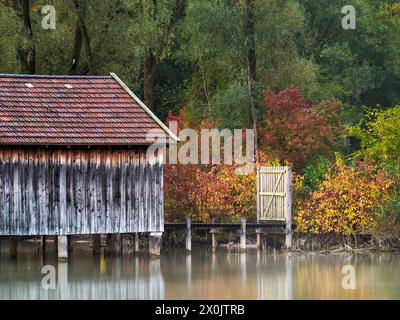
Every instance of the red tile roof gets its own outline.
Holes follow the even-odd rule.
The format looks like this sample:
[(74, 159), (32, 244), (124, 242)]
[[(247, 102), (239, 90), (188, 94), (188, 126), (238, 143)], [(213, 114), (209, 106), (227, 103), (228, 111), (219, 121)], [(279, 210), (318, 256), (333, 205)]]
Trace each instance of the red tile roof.
[(168, 133), (160, 122), (124, 85), (115, 75), (102, 77), (86, 76), (48, 76), (14, 75), (0, 74), (0, 144), (71, 145), (144, 145), (151, 144), (154, 140), (145, 137), (150, 132), (154, 132), (153, 137), (167, 137)]

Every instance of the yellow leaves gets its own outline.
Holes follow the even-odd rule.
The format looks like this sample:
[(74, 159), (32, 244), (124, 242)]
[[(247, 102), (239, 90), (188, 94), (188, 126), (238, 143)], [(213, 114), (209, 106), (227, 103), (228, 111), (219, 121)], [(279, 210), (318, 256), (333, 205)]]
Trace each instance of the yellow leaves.
[(326, 233), (331, 232), (347, 234), (351, 234), (367, 232), (376, 225), (376, 221), (378, 209), (389, 199), (389, 193), (390, 189), (385, 186), (392, 186), (391, 180), (383, 176), (381, 172), (378, 172), (371, 166), (360, 165), (356, 167), (346, 167), (343, 162), (338, 162), (334, 172), (326, 176), (326, 180), (320, 185), (319, 189), (312, 193), (309, 199), (302, 204), (300, 211), (295, 219), (299, 230), (303, 232), (320, 233)]

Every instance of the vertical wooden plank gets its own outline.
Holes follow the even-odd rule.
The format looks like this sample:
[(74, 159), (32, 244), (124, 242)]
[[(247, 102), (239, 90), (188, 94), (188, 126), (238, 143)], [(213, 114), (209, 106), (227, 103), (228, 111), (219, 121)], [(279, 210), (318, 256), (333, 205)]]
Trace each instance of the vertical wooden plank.
[(260, 194), (261, 190), (260, 185), (260, 173), (259, 166), (256, 170), (256, 192), (257, 192), (256, 196), (256, 200), (257, 216), (257, 222), (261, 221), (260, 220)]
[(28, 152), (28, 157), (27, 184), (28, 209), (30, 218), (29, 217), (30, 223), (29, 234), (34, 235), (40, 234), (39, 232), (39, 228), (37, 228), (38, 216), (36, 206), (36, 199), (34, 189), (34, 176), (35, 172), (34, 155), (34, 151), (30, 148)]
[(95, 177), (95, 181), (96, 187), (95, 185), (96, 203), (96, 223), (95, 230), (96, 233), (100, 233), (102, 231), (101, 229), (103, 213), (102, 184), (102, 179), (101, 172), (102, 174), (101, 161), (101, 153), (99, 149), (97, 149), (96, 152), (96, 158)]
[(164, 231), (164, 222), (163, 201), (163, 171), (162, 173), (163, 168), (162, 163), (163, 159), (161, 157), (157, 163), (157, 170), (156, 177), (157, 181), (156, 190), (156, 207), (158, 220), (157, 223), (158, 230)]
[(138, 204), (139, 208), (138, 212), (139, 216), (139, 231), (142, 232), (146, 231), (146, 228), (144, 222), (144, 206), (145, 190), (144, 177), (144, 173), (145, 167), (142, 155), (140, 153), (138, 154), (139, 160), (139, 176), (138, 187), (140, 192), (139, 195)]
[(134, 182), (133, 180), (134, 188), (134, 222), (135, 228), (137, 232), (142, 231), (140, 230), (139, 209), (139, 201), (140, 187), (139, 183), (140, 175), (140, 168), (138, 155), (135, 151), (134, 156), (135, 167)]
[(18, 183), (18, 177), (16, 177), (15, 160), (16, 162), (15, 156), (15, 152), (12, 150), (10, 150), (11, 155), (10, 172), (10, 226), (11, 226), (10, 230), (10, 234), (15, 235), (19, 234), (18, 233), (17, 229), (18, 221), (18, 212), (16, 206), (17, 201), (16, 196), (17, 196), (16, 189), (18, 189), (19, 188)]
[(60, 151), (59, 154), (59, 227), (59, 233), (63, 234), (67, 234), (69, 230), (68, 226), (66, 197), (67, 193), (66, 186), (66, 155), (64, 151)]
[(126, 194), (126, 182), (127, 170), (126, 172), (127, 165), (126, 160), (127, 162), (127, 153), (124, 149), (120, 153), (120, 163), (121, 167), (120, 172), (120, 211), (119, 228), (119, 232), (121, 233), (125, 233), (129, 231), (126, 229), (127, 225), (127, 218), (126, 201), (127, 203)]
[(107, 194), (106, 192), (107, 197), (106, 204), (107, 204), (106, 209), (106, 224), (105, 224), (107, 231), (107, 233), (111, 233), (112, 231), (113, 217), (113, 199), (112, 180), (113, 178), (112, 165), (111, 161), (112, 155), (110, 150), (107, 150), (106, 153), (107, 154), (106, 161), (106, 173), (105, 171), (106, 177), (106, 188)]
[(96, 151), (91, 149), (89, 152), (88, 176), (89, 174), (88, 181), (88, 199), (87, 204), (88, 208), (89, 220), (88, 233), (91, 234), (98, 232), (96, 224), (97, 218), (97, 213), (96, 190)]
[(1, 147), (0, 149), (0, 236), (5, 234), (5, 229), (4, 231), (5, 225), (5, 220), (4, 205), (5, 205), (4, 200), (4, 167), (3, 163), (4, 163), (3, 153), (3, 149)]
[(130, 233), (135, 231), (132, 224), (132, 216), (133, 212), (132, 207), (133, 206), (132, 191), (133, 186), (132, 181), (133, 172), (131, 151), (129, 149), (126, 154), (127, 160), (126, 169), (125, 190), (126, 188), (125, 194), (126, 199), (125, 197), (126, 204), (125, 202), (126, 218), (126, 233)]
[(90, 150), (86, 148), (83, 152), (84, 159), (83, 166), (83, 173), (82, 171), (83, 179), (83, 204), (82, 209), (83, 207), (84, 224), (83, 233), (86, 234), (90, 234), (90, 229), (92, 218), (92, 216), (90, 210), (90, 201), (89, 197), (90, 191), (90, 174), (89, 170), (90, 154)]

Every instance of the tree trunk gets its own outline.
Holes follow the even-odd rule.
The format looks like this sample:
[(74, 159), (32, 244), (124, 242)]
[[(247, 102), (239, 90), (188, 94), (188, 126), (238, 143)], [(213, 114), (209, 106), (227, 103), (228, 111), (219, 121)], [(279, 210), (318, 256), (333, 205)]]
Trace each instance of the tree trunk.
[(28, 46), (25, 48), (18, 48), (18, 57), (20, 61), (22, 70), (24, 73), (31, 74), (36, 74), (36, 57), (34, 41), (33, 37), (33, 33), (31, 25), (30, 14), (30, 4), (29, 0), (14, 0), (13, 3), (14, 10), (19, 18), (22, 20), (24, 28), (24, 34), (27, 38), (28, 42)]
[(246, 0), (245, 5), (245, 9), (246, 21), (245, 26), (246, 46), (247, 54), (246, 58), (249, 71), (249, 75), (252, 82), (256, 82), (256, 54), (255, 39), (254, 8), (254, 4), (253, 0)]
[(82, 44), (82, 34), (79, 19), (77, 19), (75, 31), (74, 45), (73, 49), (72, 58), (72, 62), (70, 72), (71, 75), (76, 75), (78, 72), (78, 68), (80, 59)]
[(250, 104), (250, 116), (251, 116), (254, 133), (255, 145), (255, 158), (256, 162), (258, 161), (257, 156), (258, 145), (257, 130), (257, 118), (256, 109), (254, 101), (254, 84), (256, 80), (256, 54), (255, 35), (254, 12), (254, 4), (253, 0), (245, 0), (245, 26), (246, 48), (246, 56), (247, 78), (247, 82)]
[(81, 37), (83, 37), (84, 41), (83, 43), (85, 48), (86, 60), (86, 67), (83, 73), (87, 73), (91, 70), (92, 62), (92, 54), (91, 50), (90, 39), (85, 22), (85, 11), (84, 7), (82, 10), (77, 0), (74, 0), (74, 3), (78, 17), (79, 25), (81, 33)]
[(155, 84), (156, 64), (156, 60), (153, 54), (154, 53), (149, 52), (145, 58), (144, 67), (144, 102), (147, 107), (152, 110), (154, 108), (155, 96)]

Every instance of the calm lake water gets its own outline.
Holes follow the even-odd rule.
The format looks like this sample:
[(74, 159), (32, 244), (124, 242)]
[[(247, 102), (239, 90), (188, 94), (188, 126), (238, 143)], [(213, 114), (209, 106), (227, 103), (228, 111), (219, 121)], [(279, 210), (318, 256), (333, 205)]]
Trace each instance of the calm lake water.
[[(230, 253), (222, 249), (215, 254), (209, 249), (194, 248), (192, 255), (186, 255), (184, 250), (164, 251), (160, 259), (150, 259), (144, 254), (125, 254), (118, 259), (102, 255), (94, 257), (90, 251), (74, 248), (74, 252), (68, 263), (58, 263), (50, 244), (45, 258), (43, 258), (36, 244), (28, 243), (19, 246), (19, 255), (17, 260), (9, 260), (7, 242), (1, 246), (0, 261), (0, 299), (232, 299), (400, 299), (400, 253), (384, 253), (321, 255), (313, 254), (291, 257), (281, 255), (273, 256), (251, 250), (245, 254)], [(43, 265), (52, 265), (57, 273), (57, 289), (43, 289), (42, 280), (45, 275), (41, 273)], [(356, 290), (342, 289), (342, 279), (347, 275), (340, 273), (345, 265), (354, 265)]]

